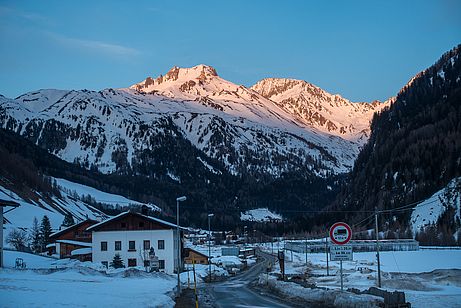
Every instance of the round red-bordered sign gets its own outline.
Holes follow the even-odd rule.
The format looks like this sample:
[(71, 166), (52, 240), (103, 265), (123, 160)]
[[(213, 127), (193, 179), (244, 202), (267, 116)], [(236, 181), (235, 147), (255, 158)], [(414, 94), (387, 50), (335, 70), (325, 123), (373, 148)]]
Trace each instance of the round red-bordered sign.
[(334, 224), (330, 227), (329, 234), (331, 240), (334, 244), (341, 245), (347, 244), (350, 240), (352, 236), (352, 231), (349, 225), (343, 222), (338, 222)]

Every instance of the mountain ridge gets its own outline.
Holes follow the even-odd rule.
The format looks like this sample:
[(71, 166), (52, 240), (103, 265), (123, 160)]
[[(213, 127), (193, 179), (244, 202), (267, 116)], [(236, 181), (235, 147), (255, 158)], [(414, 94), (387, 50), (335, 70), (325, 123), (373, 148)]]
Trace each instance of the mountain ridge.
[[(277, 177), (283, 172), (300, 168), (308, 173), (324, 176), (328, 173), (343, 173), (350, 169), (360, 147), (367, 136), (366, 128), (361, 130), (364, 136), (347, 138), (336, 130), (327, 131), (319, 125), (323, 120), (309, 123), (301, 116), (293, 115), (293, 111), (279, 103), (264, 97), (255, 90), (220, 78), (215, 69), (205, 64), (189, 68), (173, 67), (165, 76), (161, 75), (155, 79), (148, 77), (144, 81), (127, 88), (96, 91), (80, 90), (39, 90), (26, 93), (14, 99), (1, 98), (0, 127), (15, 131), (67, 161), (93, 165), (101, 171), (107, 173), (133, 169), (140, 152), (158, 145), (153, 145), (148, 138), (165, 132), (165, 125), (174, 125), (179, 133), (210, 158), (219, 160), (231, 174), (254, 173), (267, 173)], [(365, 114), (367, 118), (371, 119), (371, 113)], [(54, 131), (59, 133), (52, 137)]]

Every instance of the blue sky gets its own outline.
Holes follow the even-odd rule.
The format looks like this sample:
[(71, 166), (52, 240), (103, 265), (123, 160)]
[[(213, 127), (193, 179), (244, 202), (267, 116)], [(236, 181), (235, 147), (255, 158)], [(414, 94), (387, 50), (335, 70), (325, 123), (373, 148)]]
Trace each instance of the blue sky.
[(442, 54), (461, 42), (461, 0), (417, 1), (273, 1), (265, 0), (239, 1), (6, 1), (0, 2), (0, 93), (8, 97), (15, 97), (25, 92), (43, 88), (100, 90), (109, 87), (126, 87), (147, 77), (166, 73), (174, 65), (188, 67), (203, 63), (215, 67), (221, 77), (248, 87), (264, 77), (286, 77), (306, 80), (332, 93), (337, 93), (354, 101), (384, 100), (393, 95), (415, 74), (434, 63)]

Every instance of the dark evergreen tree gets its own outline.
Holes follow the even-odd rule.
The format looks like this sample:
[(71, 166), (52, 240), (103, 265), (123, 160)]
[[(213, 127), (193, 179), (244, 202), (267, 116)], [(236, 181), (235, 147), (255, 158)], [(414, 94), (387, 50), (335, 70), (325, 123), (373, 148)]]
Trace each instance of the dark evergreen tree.
[(124, 268), (126, 266), (123, 263), (123, 261), (120, 256), (119, 254), (115, 254), (114, 258), (113, 259), (110, 264), (111, 267), (116, 269), (120, 268)]
[(30, 242), (30, 249), (35, 253), (40, 253), (41, 251), (41, 238), (40, 229), (37, 218), (35, 217), (34, 217), (32, 226), (30, 232), (29, 236)]
[(49, 244), (49, 238), (52, 232), (51, 224), (50, 223), (49, 218), (45, 215), (42, 219), (42, 221), (40, 227), (40, 242), (41, 250), (44, 251), (46, 250), (46, 245)]
[(69, 227), (75, 224), (74, 218), (73, 218), (72, 214), (68, 213), (67, 212), (62, 223), (62, 227)]

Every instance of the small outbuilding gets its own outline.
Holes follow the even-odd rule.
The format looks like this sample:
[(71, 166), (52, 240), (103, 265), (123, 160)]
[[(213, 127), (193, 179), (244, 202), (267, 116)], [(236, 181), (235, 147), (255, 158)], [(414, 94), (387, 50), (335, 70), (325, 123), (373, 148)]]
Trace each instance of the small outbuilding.
[(195, 261), (195, 264), (208, 264), (208, 256), (204, 254), (190, 248), (185, 248), (184, 251), (184, 263), (187, 264), (193, 264)]

